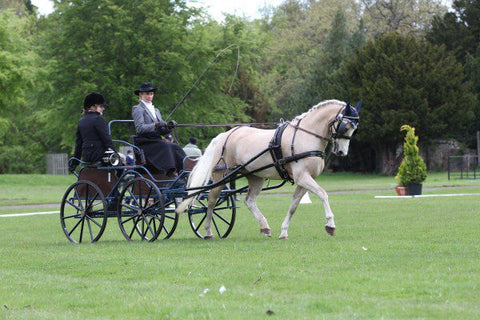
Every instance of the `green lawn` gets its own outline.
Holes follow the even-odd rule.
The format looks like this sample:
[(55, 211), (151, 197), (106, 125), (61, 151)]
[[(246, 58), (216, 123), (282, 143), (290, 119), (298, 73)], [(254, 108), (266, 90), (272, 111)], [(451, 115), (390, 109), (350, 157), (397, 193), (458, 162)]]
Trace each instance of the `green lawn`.
[[(68, 241), (61, 230), (58, 214), (0, 219), (0, 319), (263, 319), (267, 318), (294, 319), (480, 319), (478, 299), (480, 288), (479, 196), (425, 198), (375, 199), (374, 194), (394, 195), (391, 178), (373, 177), (339, 175), (337, 180), (333, 174), (325, 176), (326, 191), (342, 190), (338, 184), (362, 186), (368, 190), (362, 193), (331, 193), (330, 203), (336, 219), (337, 233), (333, 238), (322, 231), (325, 223), (323, 208), (319, 200), (311, 196), (313, 203), (300, 206), (291, 223), (288, 242), (276, 240), (291, 197), (284, 195), (263, 197), (258, 200), (273, 230), (273, 238), (261, 237), (257, 223), (242, 203), (239, 208), (235, 227), (227, 239), (207, 241), (197, 239), (189, 228), (186, 216), (182, 216), (177, 230), (171, 240), (159, 240), (153, 243), (137, 242), (130, 243), (123, 239), (115, 219), (110, 219), (105, 233), (98, 243), (75, 245)], [(480, 193), (480, 186), (477, 182), (453, 181), (459, 187), (442, 190), (427, 189), (424, 193)], [(427, 181), (427, 188), (447, 185), (442, 181)], [(223, 285), (227, 290), (222, 294), (218, 291)]]
[[(22, 175), (0, 174), (0, 206), (34, 204), (55, 204), (60, 202), (67, 187), (77, 180), (73, 175)], [(383, 191), (388, 193), (395, 194), (394, 187), (396, 184), (393, 177), (370, 174), (334, 173), (324, 173), (317, 178), (318, 183), (328, 192), (332, 191), (367, 190)], [(426, 188), (452, 186), (458, 186), (471, 187), (480, 185), (480, 180), (448, 180), (447, 172), (429, 173), (423, 187)], [(292, 192), (295, 188), (288, 183), (280, 189), (267, 191), (267, 193), (285, 193)], [(237, 184), (241, 186), (246, 184), (246, 179), (241, 179)], [(270, 183), (277, 184), (276, 180)]]

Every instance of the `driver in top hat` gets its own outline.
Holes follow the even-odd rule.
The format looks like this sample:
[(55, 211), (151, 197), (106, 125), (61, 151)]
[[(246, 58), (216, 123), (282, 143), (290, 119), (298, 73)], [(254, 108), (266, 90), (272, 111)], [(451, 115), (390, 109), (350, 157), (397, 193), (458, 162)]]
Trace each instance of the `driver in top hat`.
[[(84, 100), (83, 112), (83, 116), (79, 121), (76, 134), (74, 158), (81, 159), (86, 162), (96, 162), (101, 160), (104, 154), (109, 149), (116, 151), (113, 142), (108, 132), (107, 122), (103, 115), (106, 105), (105, 99), (101, 93), (93, 92), (87, 95)], [(71, 161), (69, 169), (72, 173), (78, 164), (78, 161)]]
[(186, 155), (182, 148), (177, 144), (168, 141), (165, 137), (170, 133), (170, 129), (167, 124), (162, 118), (160, 111), (152, 103), (156, 89), (151, 82), (143, 82), (138, 89), (133, 92), (139, 96), (139, 103), (132, 107), (132, 114), (136, 130), (135, 144), (142, 148), (148, 162), (154, 169), (154, 171), (171, 176), (182, 169), (183, 165), (183, 160)]

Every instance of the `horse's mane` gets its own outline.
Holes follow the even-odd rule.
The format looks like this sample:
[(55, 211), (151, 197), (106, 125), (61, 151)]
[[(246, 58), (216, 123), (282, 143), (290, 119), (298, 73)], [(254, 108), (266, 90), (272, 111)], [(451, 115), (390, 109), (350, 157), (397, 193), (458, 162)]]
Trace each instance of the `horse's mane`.
[(303, 119), (306, 115), (315, 110), (328, 104), (339, 104), (343, 106), (347, 105), (346, 104), (345, 102), (339, 100), (333, 99), (331, 100), (327, 100), (323, 101), (312, 107), (307, 111), (298, 116), (297, 115), (294, 119), (298, 120)]

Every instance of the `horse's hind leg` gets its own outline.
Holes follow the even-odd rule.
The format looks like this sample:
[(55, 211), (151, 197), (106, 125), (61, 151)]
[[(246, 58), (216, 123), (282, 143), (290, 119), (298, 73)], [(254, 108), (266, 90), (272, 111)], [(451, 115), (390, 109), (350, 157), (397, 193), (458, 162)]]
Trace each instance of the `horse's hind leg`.
[(245, 203), (247, 207), (253, 214), (257, 220), (260, 226), (260, 233), (269, 237), (271, 236), (271, 230), (266, 219), (257, 207), (256, 200), (261, 190), (265, 179), (260, 177), (252, 176), (247, 176), (248, 184), (249, 182), (249, 187), (248, 192), (245, 199)]
[(327, 223), (325, 226), (325, 229), (328, 234), (333, 236), (335, 232), (334, 216), (329, 204), (327, 192), (317, 184), (313, 178), (309, 175), (303, 175), (302, 177), (296, 180), (297, 185), (302, 187), (306, 189), (316, 195), (320, 198), (324, 206)]
[(213, 238), (213, 234), (211, 230), (211, 226), (213, 211), (215, 206), (217, 202), (217, 200), (223, 188), (223, 186), (219, 186), (219, 187), (214, 188), (209, 192), (208, 199), (208, 205), (204, 228), (205, 228), (206, 233), (205, 234), (204, 239), (209, 239)]
[(282, 224), (281, 231), (281, 233), (279, 237), (280, 240), (284, 240), (288, 239), (288, 230), (289, 224), (293, 215), (295, 212), (299, 204), (301, 199), (306, 192), (307, 191), (304, 187), (297, 186), (297, 187), (293, 195), (293, 198), (289, 208), (286, 216)]

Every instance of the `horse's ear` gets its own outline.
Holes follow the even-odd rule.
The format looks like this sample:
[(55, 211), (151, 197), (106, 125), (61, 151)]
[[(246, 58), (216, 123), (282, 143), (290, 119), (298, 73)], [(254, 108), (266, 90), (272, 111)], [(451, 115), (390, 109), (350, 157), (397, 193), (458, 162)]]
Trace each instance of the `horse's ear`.
[(352, 109), (352, 105), (351, 107), (350, 103), (347, 103), (346, 108), (345, 106), (345, 111), (344, 116), (350, 116), (352, 112), (351, 113)]
[(361, 103), (362, 103), (360, 99), (355, 108), (357, 112), (358, 114), (361, 107)]

